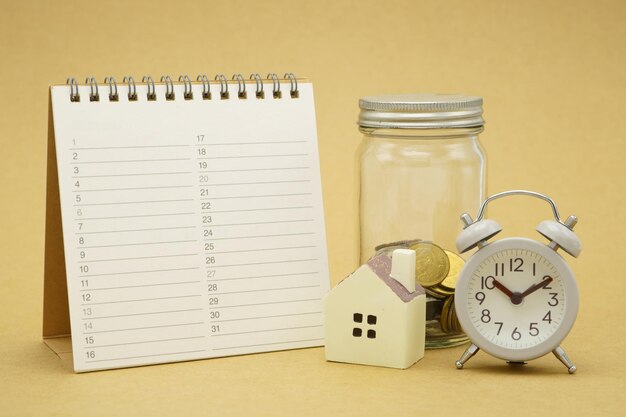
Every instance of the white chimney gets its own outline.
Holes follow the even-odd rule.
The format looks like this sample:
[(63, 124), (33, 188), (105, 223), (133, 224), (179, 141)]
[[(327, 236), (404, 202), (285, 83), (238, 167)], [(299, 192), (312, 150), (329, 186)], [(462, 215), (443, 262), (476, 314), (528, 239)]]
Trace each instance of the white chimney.
[(416, 269), (416, 254), (414, 250), (408, 249), (397, 249), (393, 251), (392, 258), (392, 266), (390, 276), (401, 284), (411, 293), (415, 291), (416, 287), (415, 277)]

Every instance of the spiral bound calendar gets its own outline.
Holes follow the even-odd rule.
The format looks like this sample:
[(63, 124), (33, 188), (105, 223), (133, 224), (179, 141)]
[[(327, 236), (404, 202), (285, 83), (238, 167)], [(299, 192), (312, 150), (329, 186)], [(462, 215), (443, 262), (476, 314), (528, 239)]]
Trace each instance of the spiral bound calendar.
[(202, 74), (194, 82), (182, 75), (176, 83), (167, 75), (156, 84), (150, 76), (137, 83), (131, 76), (120, 82), (109, 76), (101, 83), (90, 77), (83, 85), (70, 78), (67, 85), (50, 86), (43, 337), (47, 344), (64, 359), (71, 359), (76, 372), (163, 363), (323, 345), (322, 299), (329, 287), (327, 256), (312, 84), (289, 73), (283, 79), (271, 73), (265, 80), (255, 73), (248, 80), (237, 74), (229, 80), (221, 74), (211, 80)]

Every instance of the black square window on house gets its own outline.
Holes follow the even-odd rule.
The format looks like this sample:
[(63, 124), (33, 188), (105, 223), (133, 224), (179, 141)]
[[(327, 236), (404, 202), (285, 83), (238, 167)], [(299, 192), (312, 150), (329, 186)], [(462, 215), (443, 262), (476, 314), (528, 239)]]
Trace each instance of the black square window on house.
[[(367, 315), (367, 325), (373, 326), (377, 324), (377, 316), (373, 315)], [(353, 313), (353, 321), (356, 323), (363, 323), (363, 313)], [(361, 337), (363, 334), (363, 329), (358, 327), (354, 327), (351, 334), (355, 337)], [(376, 338), (376, 331), (372, 329), (368, 329), (366, 333), (367, 334), (367, 338), (372, 339)]]

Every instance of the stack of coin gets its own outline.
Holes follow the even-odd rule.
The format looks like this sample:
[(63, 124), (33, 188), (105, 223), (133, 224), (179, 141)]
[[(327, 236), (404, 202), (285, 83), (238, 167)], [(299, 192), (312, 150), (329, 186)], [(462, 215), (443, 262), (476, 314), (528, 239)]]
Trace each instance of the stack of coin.
[(464, 264), (464, 260), (458, 255), (450, 251), (444, 249), (432, 243), (422, 241), (410, 245), (409, 248), (416, 251), (416, 280), (424, 288), (426, 293), (431, 297), (444, 301), (439, 320), (441, 326), (441, 330), (445, 333), (457, 333), (462, 331), (455, 312), (454, 303), (454, 293), (458, 276)]
[[(438, 255), (442, 260), (444, 257), (448, 265), (447, 275), (434, 285), (430, 285), (426, 286), (420, 283), (425, 289), (428, 295), (432, 296), (432, 297), (444, 300), (453, 295), (455, 291), (456, 283), (459, 274), (464, 264), (464, 260), (458, 255), (448, 250), (444, 250), (438, 247), (437, 248), (443, 255)], [(437, 245), (431, 244), (435, 247)]]
[(445, 300), (443, 306), (441, 313), (440, 320), (441, 330), (445, 333), (458, 333), (463, 331), (457, 317), (455, 309), (454, 294)]
[[(426, 293), (430, 298), (427, 304), (427, 347), (429, 347), (429, 338), (433, 342), (430, 347), (445, 347), (447, 343), (440, 340), (449, 338), (448, 334), (462, 334), (462, 330), (456, 314), (454, 303), (454, 296), (457, 279), (465, 261), (457, 254), (451, 251), (443, 249), (439, 246), (431, 242), (416, 239), (401, 241), (379, 245), (376, 249), (376, 256), (382, 253), (392, 257), (393, 250), (400, 248), (407, 248), (416, 251), (416, 282), (423, 287)], [(456, 338), (462, 343), (466, 340), (463, 334), (463, 339)]]

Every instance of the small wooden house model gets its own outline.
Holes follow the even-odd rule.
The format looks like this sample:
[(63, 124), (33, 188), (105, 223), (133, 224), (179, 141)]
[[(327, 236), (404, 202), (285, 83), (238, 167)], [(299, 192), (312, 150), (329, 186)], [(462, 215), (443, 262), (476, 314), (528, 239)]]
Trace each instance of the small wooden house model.
[(383, 254), (372, 259), (343, 280), (328, 293), (325, 300), (325, 351), (327, 361), (334, 361), (406, 369), (423, 357), (425, 342), (425, 310), (426, 302), (424, 289), (415, 283), (415, 252), (407, 249), (396, 249), (391, 258)]

